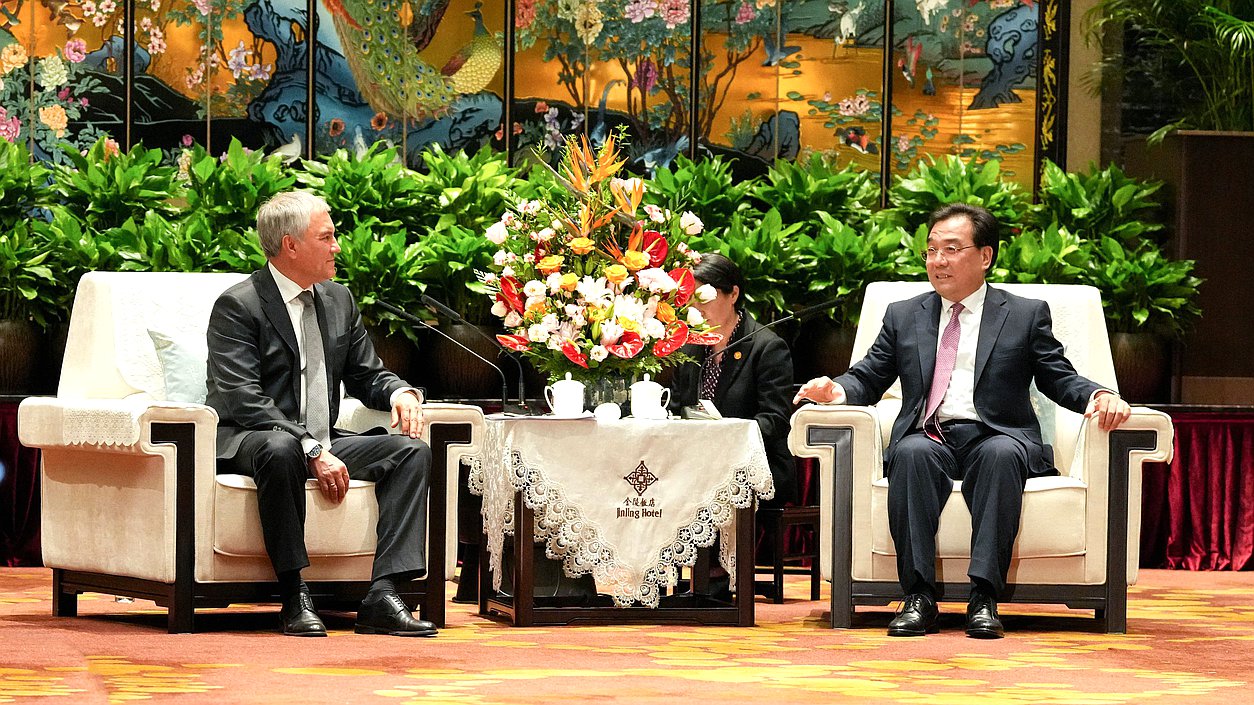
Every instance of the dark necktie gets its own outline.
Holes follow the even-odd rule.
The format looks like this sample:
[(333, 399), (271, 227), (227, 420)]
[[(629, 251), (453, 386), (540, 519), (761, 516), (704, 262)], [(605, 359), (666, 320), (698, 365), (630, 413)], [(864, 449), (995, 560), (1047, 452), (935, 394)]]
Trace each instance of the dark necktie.
[(330, 442), (330, 412), (323, 342), (318, 324), (312, 291), (302, 291), (298, 297), (304, 307), (302, 315), (302, 337), (306, 361), (305, 374), (306, 393), (305, 422), (306, 430), (323, 446), (329, 448)]
[(955, 303), (952, 308), (950, 318), (941, 336), (940, 344), (937, 354), (932, 384), (924, 417), (924, 429), (928, 436), (935, 440), (943, 442), (943, 435), (935, 415), (947, 391), (956, 361), (960, 332), (959, 315), (964, 308), (961, 303)]

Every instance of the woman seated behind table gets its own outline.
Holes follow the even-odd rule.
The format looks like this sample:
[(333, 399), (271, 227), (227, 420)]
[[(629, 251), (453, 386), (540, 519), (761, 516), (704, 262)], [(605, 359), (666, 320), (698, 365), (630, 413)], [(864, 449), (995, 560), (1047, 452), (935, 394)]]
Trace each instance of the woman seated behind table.
[(724, 255), (704, 254), (693, 270), (697, 285), (710, 284), (718, 293), (712, 301), (696, 304), (705, 318), (725, 337), (714, 346), (687, 345), (681, 350), (697, 361), (677, 368), (671, 383), (673, 411), (677, 413), (681, 407), (697, 405), (699, 399), (710, 399), (722, 417), (752, 419), (759, 425), (776, 490), (774, 499), (762, 502), (761, 506), (782, 506), (797, 499), (795, 462), (787, 447), (793, 378), (793, 366), (789, 350), (781, 338), (758, 323), (743, 307), (744, 279), (739, 267)]

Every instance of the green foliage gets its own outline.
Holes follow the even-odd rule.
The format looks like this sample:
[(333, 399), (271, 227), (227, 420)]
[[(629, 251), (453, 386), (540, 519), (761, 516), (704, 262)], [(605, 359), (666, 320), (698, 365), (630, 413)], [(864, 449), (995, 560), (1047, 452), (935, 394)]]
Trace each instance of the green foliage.
[(18, 224), (27, 220), (35, 209), (47, 205), (51, 195), (46, 183), (49, 171), (39, 162), (33, 161), (25, 140), (14, 142), (0, 138), (0, 232), (7, 232)]
[(1051, 161), (1045, 161), (1043, 176), (1038, 194), (1039, 202), (1032, 209), (1032, 218), (1041, 228), (1055, 223), (1084, 239), (1097, 240), (1104, 236), (1112, 237), (1126, 246), (1134, 246), (1146, 239), (1156, 239), (1163, 226), (1154, 219), (1160, 206), (1154, 196), (1162, 186), (1161, 182), (1150, 182), (1128, 177), (1115, 165), (1099, 170), (1093, 165), (1086, 173), (1067, 173)]
[(205, 216), (212, 229), (244, 232), (255, 227), (257, 211), (262, 204), (278, 193), (291, 189), (296, 179), (283, 164), (281, 155), (266, 156), (262, 153), (246, 150), (237, 139), (233, 138), (225, 155), (220, 158), (207, 153), (199, 146), (195, 147), (188, 171), (189, 179), (187, 198), (191, 213)]
[(125, 153), (117, 152), (116, 144), (103, 136), (93, 144), (85, 155), (67, 147), (63, 154), (68, 163), (54, 166), (54, 190), (61, 204), (79, 213), (91, 228), (106, 229), (120, 226), (129, 219), (144, 217), (145, 213), (155, 213), (168, 217), (174, 214), (171, 199), (182, 198), (184, 189), (177, 179), (177, 168), (163, 164), (161, 149), (146, 149), (141, 143)]
[(850, 163), (843, 168), (836, 168), (834, 160), (816, 152), (812, 154), (808, 162), (795, 163), (787, 160), (777, 160), (767, 173), (764, 180), (753, 182), (750, 193), (763, 209), (776, 208), (785, 222), (807, 222), (806, 232), (815, 232), (822, 224), (818, 213), (823, 212), (840, 221), (847, 223), (860, 222), (869, 217), (873, 208), (879, 205), (879, 185), (875, 175)]
[(416, 244), (418, 278), (428, 293), (460, 313), (472, 324), (484, 324), (490, 322), (490, 301), (486, 290), (476, 275), (476, 271), (487, 271), (492, 262), (492, 257), (497, 248), (478, 230), (472, 230), (459, 224), (452, 213), (442, 216), (439, 223)]
[(412, 325), (377, 305), (380, 300), (408, 310), (416, 309), (423, 291), (422, 266), (417, 244), (407, 244), (407, 230), (396, 221), (383, 223), (372, 217), (368, 217), (349, 229), (341, 230), (337, 236), (341, 251), (338, 257), (338, 278), (353, 294), (361, 310), (364, 323), (370, 328), (383, 330), (389, 335), (403, 334), (417, 345), (418, 339)]
[(1151, 332), (1171, 338), (1180, 338), (1202, 313), (1196, 302), (1198, 288), (1204, 281), (1192, 274), (1195, 262), (1191, 260), (1171, 261), (1156, 245), (1147, 244), (1135, 249), (1126, 248), (1114, 238), (1103, 237), (1094, 252), (1085, 282), (1101, 290), (1104, 310), (1109, 329), (1118, 332)]
[(746, 197), (752, 187), (752, 182), (737, 179), (732, 172), (731, 163), (723, 161), (719, 156), (695, 162), (681, 155), (676, 158), (674, 169), (664, 167), (658, 168), (647, 189), (646, 201), (665, 208), (675, 213), (690, 211), (700, 218), (707, 231), (720, 231), (729, 226), (734, 215), (747, 207)]
[(958, 202), (981, 206), (989, 210), (1001, 224), (1003, 241), (1016, 231), (1027, 210), (1028, 201), (1017, 183), (1001, 179), (999, 161), (989, 161), (980, 166), (950, 155), (939, 161), (929, 159), (930, 164), (921, 162), (905, 177), (898, 177), (889, 192), (889, 201), (892, 205), (891, 215), (899, 225), (911, 230), (926, 222), (933, 211), (942, 206)]
[(377, 141), (361, 156), (342, 148), (315, 161), (303, 161), (304, 171), (297, 175), (298, 181), (306, 188), (321, 195), (327, 202), (337, 228), (351, 231), (372, 217), (380, 221), (399, 221), (406, 230), (417, 231), (427, 218), (430, 202), (426, 199), (421, 176), (406, 167), (399, 158), (397, 149)]
[(56, 305), (58, 300), (58, 283), (48, 263), (51, 248), (50, 243), (33, 228), (29, 221), (16, 223), (0, 233), (0, 320), (26, 320), (41, 328), (46, 328), (56, 320)]
[(1069, 284), (1083, 283), (1090, 259), (1091, 245), (1065, 228), (1051, 222), (1043, 231), (1027, 230), (1002, 243), (995, 263), (988, 277), (989, 281), (1019, 283)]
[[(1182, 68), (1179, 75), (1160, 75), (1171, 104), (1180, 107), (1180, 117), (1155, 131), (1149, 138), (1153, 145), (1171, 131), (1182, 128), (1230, 131), (1254, 131), (1254, 5), (1248, 0), (1099, 0), (1086, 14), (1090, 43), (1100, 44), (1107, 31), (1134, 28), (1139, 52), (1159, 58), (1168, 66)], [(1097, 73), (1121, 73), (1123, 66), (1123, 52), (1114, 52), (1095, 67)]]
[(745, 279), (745, 293), (746, 307), (753, 316), (764, 323), (789, 312), (788, 294), (802, 275), (795, 249), (795, 239), (803, 223), (784, 224), (778, 210), (770, 209), (760, 220), (743, 213), (733, 213), (726, 228), (720, 234), (708, 229), (701, 235), (689, 241), (690, 246), (700, 252), (719, 252), (739, 266)]
[(443, 227), (447, 216), (452, 216), (457, 225), (481, 234), (489, 224), (497, 220), (513, 200), (513, 190), (526, 184), (506, 162), (504, 154), (485, 146), (471, 157), (460, 151), (449, 155), (435, 142), (421, 154), (428, 173), (419, 177), (419, 188), (424, 194), (422, 225), (418, 233)]
[(861, 231), (821, 211), (816, 214), (821, 224), (816, 235), (799, 234), (792, 245), (798, 269), (789, 303), (798, 306), (811, 306), (838, 296), (842, 301), (835, 307), (833, 318), (839, 325), (856, 326), (866, 286), (870, 283), (901, 278), (911, 254), (902, 244), (909, 242), (909, 235), (899, 227), (883, 225), (867, 219)]

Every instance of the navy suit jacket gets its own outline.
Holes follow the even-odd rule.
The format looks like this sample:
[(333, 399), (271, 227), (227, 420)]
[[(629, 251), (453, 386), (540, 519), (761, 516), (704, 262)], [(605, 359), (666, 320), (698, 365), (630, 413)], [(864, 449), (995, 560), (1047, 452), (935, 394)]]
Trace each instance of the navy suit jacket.
[[(245, 432), (261, 430), (287, 431), (299, 440), (309, 435), (300, 422), (301, 374), (297, 335), (269, 268), (263, 268), (225, 291), (215, 303), (208, 324), (207, 404), (218, 411), (217, 454), (220, 459), (234, 457)], [(324, 344), (331, 420), (338, 418), (341, 382), (349, 393), (370, 408), (388, 410), (393, 391), (410, 386), (385, 368), (375, 352), (351, 293), (342, 285), (328, 281), (313, 285), (315, 307)]]
[[(1053, 335), (1049, 305), (1041, 300), (1023, 298), (989, 285), (981, 318), (975, 364), (974, 405), (981, 421), (997, 431), (1020, 441), (1027, 448), (1033, 474), (1053, 473), (1053, 450), (1043, 443), (1040, 427), (1030, 401), (1029, 386), (1032, 380), (1047, 398), (1074, 412), (1083, 412), (1092, 394), (1103, 387), (1079, 375), (1063, 353), (1063, 347)], [(881, 331), (865, 357), (835, 380), (845, 389), (850, 405), (876, 404), (898, 376), (902, 382), (903, 405), (892, 431), (889, 448), (915, 428), (929, 395), (934, 368), (942, 303), (938, 293), (929, 292), (888, 306)]]

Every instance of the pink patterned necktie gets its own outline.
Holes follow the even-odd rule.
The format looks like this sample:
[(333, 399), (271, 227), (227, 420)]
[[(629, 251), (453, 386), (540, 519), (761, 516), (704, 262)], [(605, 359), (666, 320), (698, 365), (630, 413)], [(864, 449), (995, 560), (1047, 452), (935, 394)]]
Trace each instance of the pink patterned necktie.
[(943, 442), (943, 437), (935, 414), (941, 403), (948, 388), (956, 361), (960, 332), (959, 315), (965, 307), (960, 303), (955, 303), (951, 310), (951, 316), (941, 336), (928, 403), (925, 412), (924, 429), (928, 436), (939, 442)]

